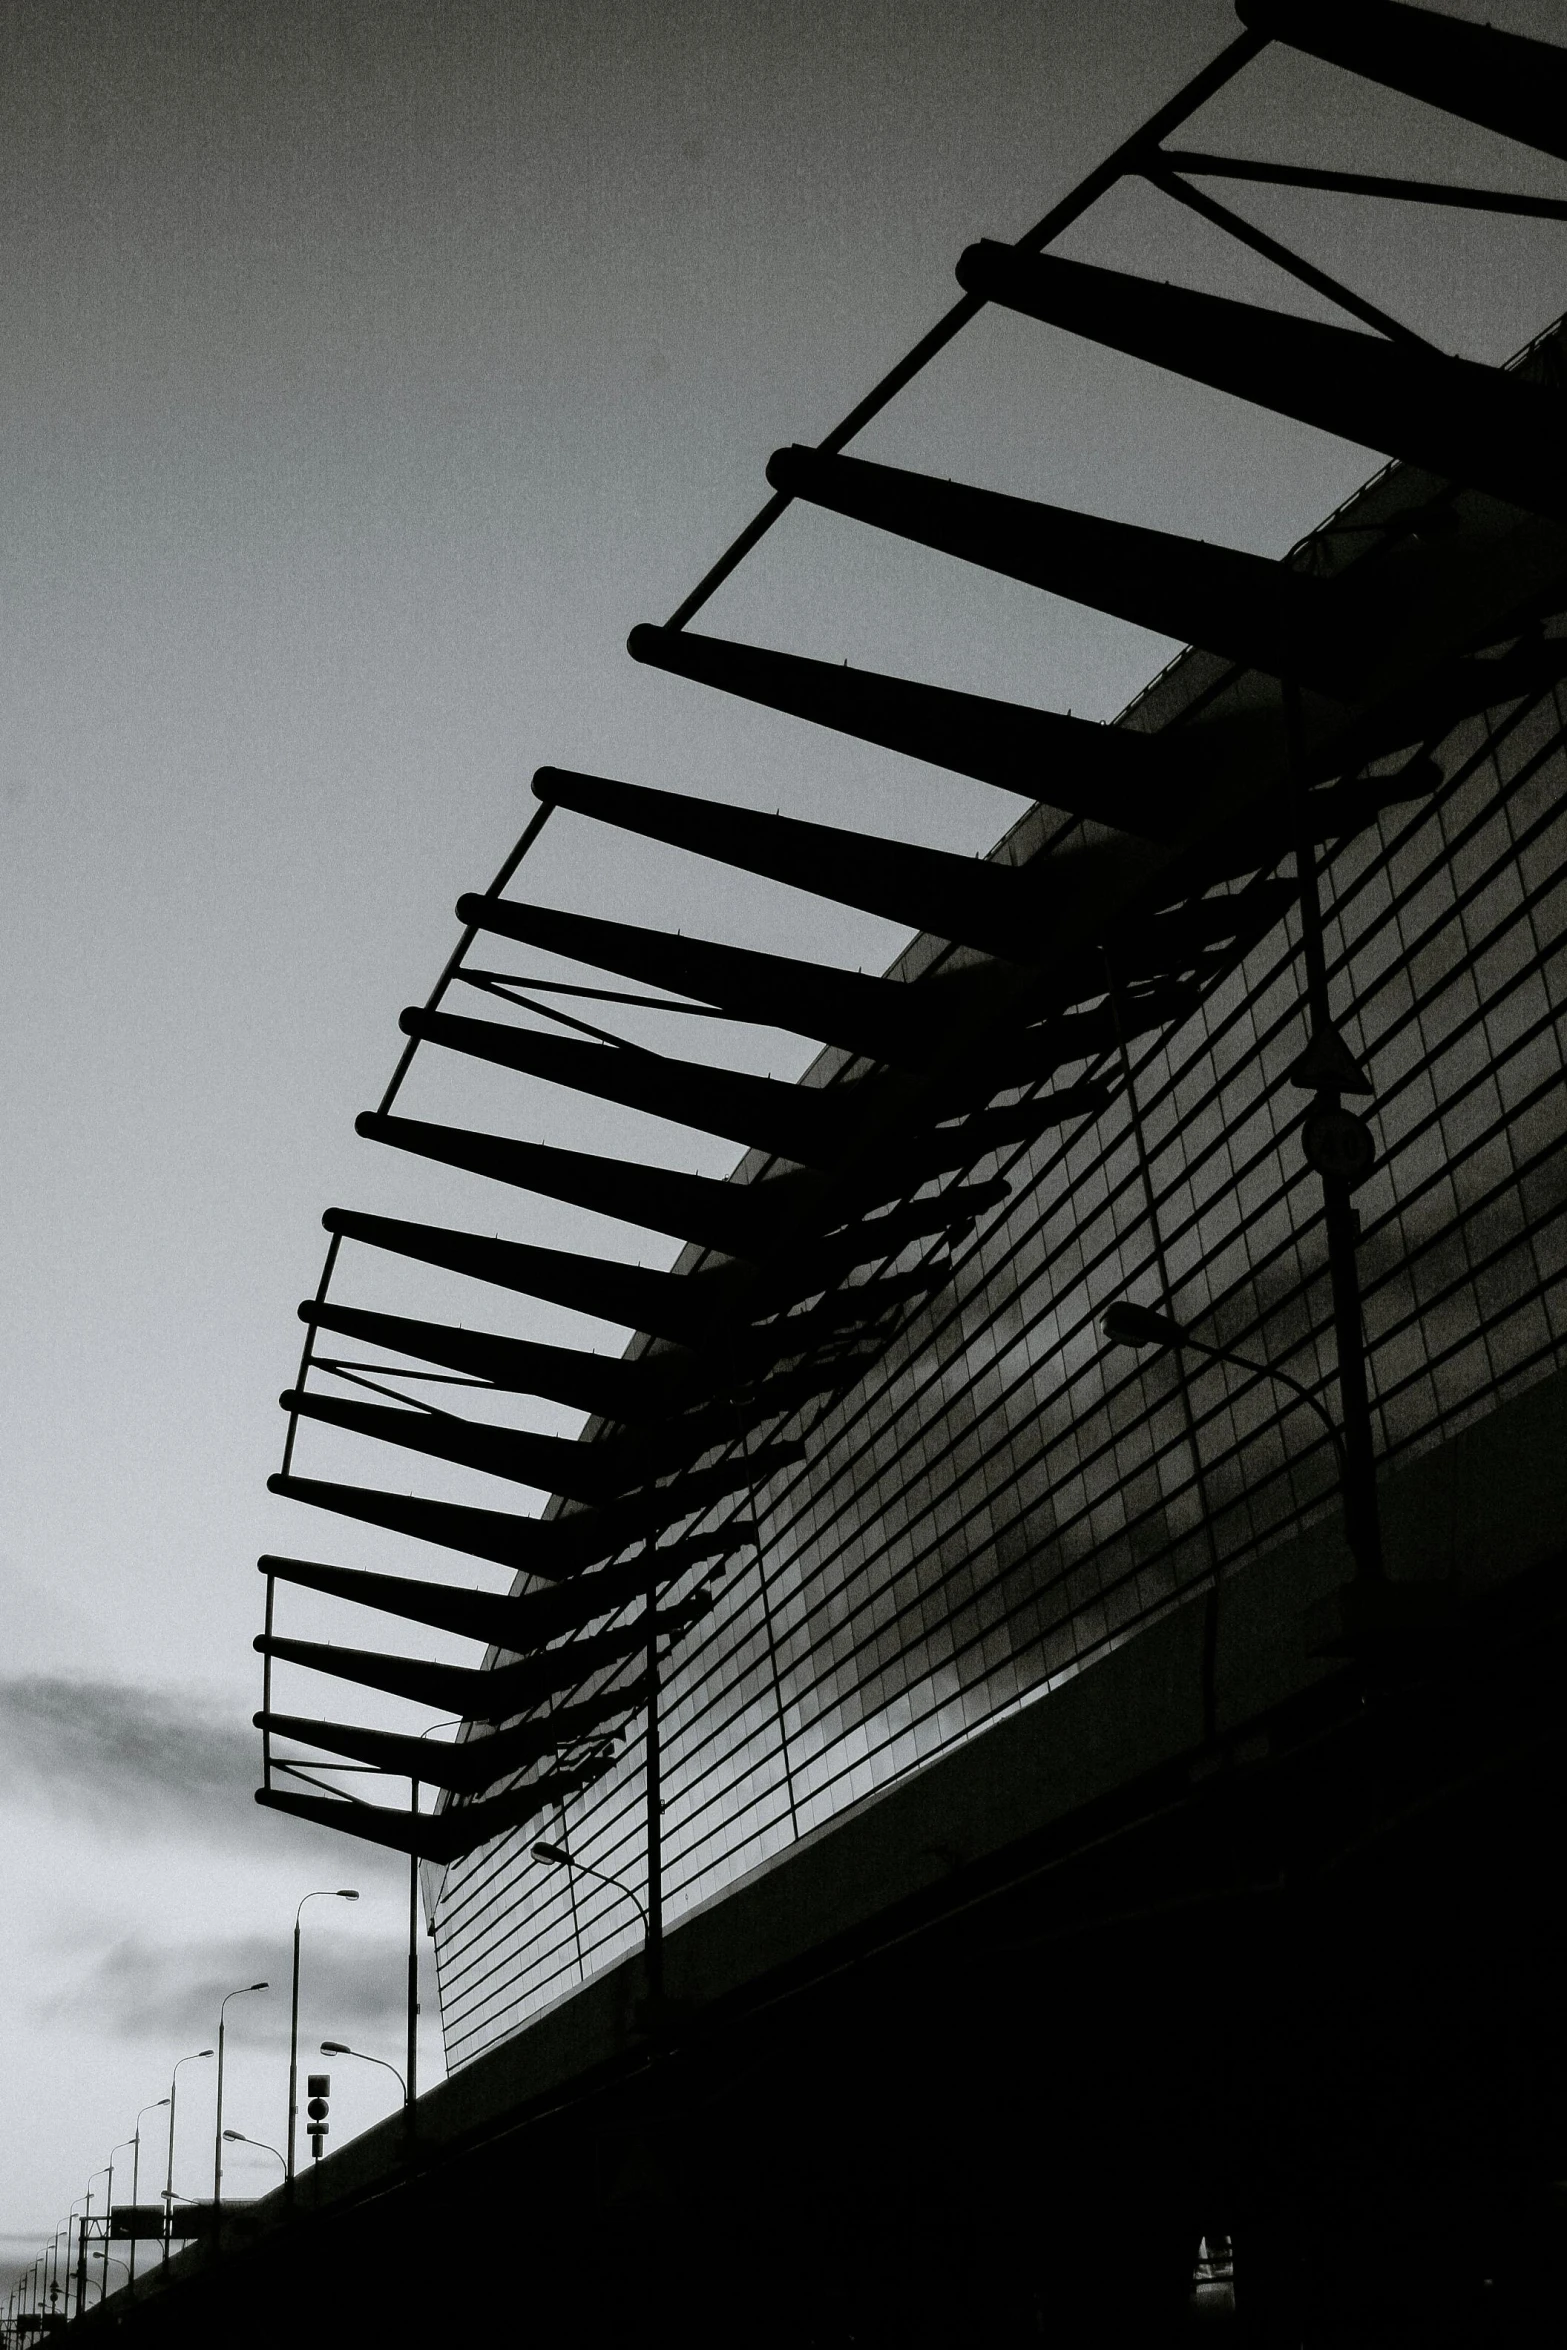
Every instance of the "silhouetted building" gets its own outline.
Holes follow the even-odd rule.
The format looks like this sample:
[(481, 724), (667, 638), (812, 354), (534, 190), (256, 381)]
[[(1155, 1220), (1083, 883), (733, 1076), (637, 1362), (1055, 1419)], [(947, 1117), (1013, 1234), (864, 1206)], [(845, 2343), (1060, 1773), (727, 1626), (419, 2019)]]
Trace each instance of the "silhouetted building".
[[(406, 1542), (395, 1576), (268, 1558), (267, 1802), (409, 1852), (426, 1870), (451, 2080), (310, 2179), (294, 2221), (236, 2245), (261, 2306), (345, 2256), (382, 2276), (407, 2238), (519, 2211), (504, 2251), (537, 2322), (755, 2341), (1165, 2339), (1210, 2316), (1266, 2341), (1472, 2337), (1560, 2312), (1561, 1931), (1542, 1872), (1560, 1802), (1567, 1407), (1561, 976), (1567, 497), (1560, 329), (1503, 371), (1445, 358), (1343, 288), (1346, 330), (1051, 257), (1069, 202), (1014, 247), (972, 247), (939, 347), (988, 301), (1385, 451), (1393, 461), (1282, 563), (860, 461), (844, 445), (909, 376), (898, 370), (826, 445), (773, 458), (774, 502), (802, 501), (1190, 642), (1112, 728), (725, 641), (688, 626), (754, 532), (634, 657), (995, 784), (1028, 806), (988, 861), (555, 769), (535, 779), (551, 823), (610, 826), (903, 923), (919, 935), (886, 978), (541, 907), (511, 885), (536, 825), (488, 891), (462, 901), (463, 954), (404, 1030), (412, 1042), (735, 1141), (746, 1153), (730, 1182), (404, 1115), (391, 1088), (366, 1137), (681, 1242), (672, 1271), (339, 1209), (276, 1490)], [(1409, 184), (1151, 151), (1272, 35), (1563, 156), (1564, 54), (1414, 9), (1252, 4), (1247, 35), (1089, 189), (1148, 168), (1177, 193), (1248, 173), (1418, 201)], [(801, 1033), (823, 1048), (797, 1086), (648, 1047), (627, 1000)], [(484, 1643), (471, 1667), (295, 1640), (283, 1620), (300, 1587)], [(284, 1711), (273, 1675), (302, 1668), (462, 1718), (456, 1742)], [(536, 1342), (510, 1299), (546, 1300), (640, 1332), (622, 1357)], [(304, 1472), (303, 1426), (398, 1450), (384, 1486)], [(288, 1775), (378, 1764), (391, 1800), (351, 1807)], [(420, 1571), (433, 1550), (514, 1571), (490, 1596)], [(519, 1427), (517, 1397), (587, 1414), (580, 1439)], [(454, 1283), (443, 1319), (395, 1284), (409, 1265)], [(386, 1270), (383, 1303), (342, 1302), (346, 1263)], [(500, 1479), (552, 1494), (542, 1518), (497, 1503)], [(557, 976), (493, 969), (519, 947)]]

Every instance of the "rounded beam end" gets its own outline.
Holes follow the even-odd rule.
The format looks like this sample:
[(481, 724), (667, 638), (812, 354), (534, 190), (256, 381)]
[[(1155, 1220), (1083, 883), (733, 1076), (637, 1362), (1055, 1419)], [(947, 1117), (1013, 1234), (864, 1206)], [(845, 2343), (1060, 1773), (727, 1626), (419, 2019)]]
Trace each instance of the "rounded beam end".
[(815, 453), (800, 445), (793, 445), (774, 452), (767, 461), (765, 476), (770, 487), (784, 494), (794, 494), (799, 487), (805, 463)]

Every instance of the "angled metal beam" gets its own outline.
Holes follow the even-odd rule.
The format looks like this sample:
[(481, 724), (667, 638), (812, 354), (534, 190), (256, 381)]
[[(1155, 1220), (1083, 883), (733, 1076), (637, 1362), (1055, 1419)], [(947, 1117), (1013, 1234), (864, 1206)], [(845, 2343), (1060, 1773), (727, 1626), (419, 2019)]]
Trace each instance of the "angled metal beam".
[(1567, 406), (1560, 394), (1494, 368), (1123, 273), (1052, 257), (1033, 258), (989, 241), (968, 248), (958, 266), (959, 281), (989, 300), (1478, 489), (1552, 520), (1567, 520)]
[(632, 630), (627, 647), (634, 659), (957, 773), (965, 774), (1035, 801), (1160, 839), (1174, 830), (1169, 804), (1184, 785), (1186, 764), (1147, 735), (985, 697), (672, 629), (643, 625)]
[[(588, 1354), (308, 1299), (299, 1306), (300, 1319), (315, 1328), (448, 1366), (452, 1371), (484, 1380), (499, 1390), (544, 1396), (621, 1424), (658, 1423), (705, 1408), (732, 1434), (791, 1408), (841, 1381), (824, 1365), (811, 1373), (758, 1374), (753, 1363), (738, 1386), (734, 1366), (680, 1350), (654, 1352), (638, 1357)], [(968, 1186), (951, 1197), (975, 1202), (973, 1209), (936, 1221), (884, 1215), (821, 1243), (823, 1278), (839, 1278), (856, 1264), (894, 1254), (917, 1234), (968, 1227), (976, 1214), (1006, 1196), (1005, 1184)]]
[(681, 1125), (769, 1151), (806, 1166), (827, 1169), (841, 1156), (878, 1080), (860, 1078), (823, 1090), (682, 1060), (636, 1048), (592, 1044), (507, 1024), (409, 1007), (399, 1021), (405, 1034), (576, 1091), (611, 1100)]
[[(643, 837), (653, 838), (908, 927), (1025, 964), (1049, 960), (1057, 920), (1079, 909), (1083, 884), (1076, 874), (1013, 868), (842, 829), (555, 768), (543, 768), (534, 776), (534, 792), (545, 804), (561, 806)], [(1122, 854), (1107, 847), (1095, 867), (1095, 879)]]
[(1552, 155), (1567, 159), (1567, 49), (1393, 0), (1237, 0), (1237, 14), (1248, 28)]
[[(581, 1518), (545, 1520), (285, 1474), (277, 1473), (268, 1479), (268, 1492), (340, 1515), (552, 1581), (563, 1581), (593, 1562), (560, 1538), (560, 1526), (594, 1525), (603, 1513), (583, 1513)], [(597, 1557), (611, 1557), (627, 1536), (595, 1552)]]
[[(1364, 617), (1349, 610), (1341, 588), (1248, 553), (856, 459), (796, 447), (774, 453), (767, 478), (792, 496), (1242, 663), (1349, 700), (1366, 662)], [(1169, 838), (1187, 814), (1191, 792), (1167, 786), (1162, 796), (1166, 812), (1158, 833)]]
[(944, 1173), (969, 1169), (990, 1152), (1006, 1152), (1076, 1118), (1096, 1118), (1112, 1098), (1112, 1088), (1096, 1081), (1038, 1093), (1019, 1104), (983, 1110), (957, 1123), (932, 1127), (905, 1140), (898, 1148), (909, 1181), (928, 1181)]
[(289, 1585), (312, 1590), (407, 1621), (436, 1627), (516, 1655), (525, 1654), (645, 1597), (651, 1579), (667, 1587), (697, 1566), (708, 1566), (707, 1581), (722, 1573), (725, 1560), (752, 1546), (755, 1532), (748, 1523), (706, 1535), (683, 1538), (621, 1567), (598, 1568), (556, 1588), (520, 1594), (490, 1594), (431, 1582), (267, 1554), (258, 1561), (258, 1571)]
[[(472, 1721), (504, 1722), (558, 1694), (576, 1689), (594, 1673), (646, 1650), (646, 1630), (639, 1619), (538, 1652), (526, 1660), (486, 1669), (439, 1664), (418, 1659), (259, 1634), (253, 1644), (260, 1654), (341, 1680), (411, 1700)], [(712, 1610), (711, 1595), (701, 1591), (685, 1601), (658, 1611), (656, 1621), (660, 1637), (676, 1637)]]
[(975, 992), (972, 984), (955, 987), (943, 976), (907, 983), (752, 950), (561, 912), (542, 906), (466, 895), (457, 904), (458, 919), (528, 945), (690, 997), (745, 1018), (904, 1067), (924, 1068), (954, 1020), (962, 1017)]
[(798, 1447), (776, 1446), (749, 1457), (754, 1467), (749, 1474), (743, 1462), (730, 1464), (727, 1482), (716, 1468), (691, 1475), (687, 1463), (718, 1443), (734, 1441), (734, 1428), (716, 1428), (710, 1415), (696, 1426), (677, 1421), (650, 1438), (642, 1433), (607, 1437), (590, 1443), (498, 1428), (447, 1414), (365, 1402), (292, 1388), (280, 1397), (283, 1410), (377, 1440), (599, 1508), (652, 1478), (689, 1470), (684, 1481), (720, 1493), (750, 1483), (764, 1459), (776, 1469), (798, 1455)]
[[(555, 1082), (829, 1170), (845, 1155), (866, 1112), (889, 1101), (896, 1079), (860, 1078), (822, 1090), (675, 1060), (639, 1050), (580, 1043), (496, 1023), (410, 1010), (402, 1015), (405, 1030), (435, 1043)], [(911, 1158), (931, 1172), (965, 1165), (991, 1145), (983, 1143), (969, 1157), (932, 1154), (925, 1134), (895, 1131), (881, 1157), (888, 1187), (898, 1190)], [(1058, 1104), (1043, 1096), (1034, 1104), (1036, 1128), (1104, 1105), (1065, 1096)], [(590, 1293), (605, 1293), (608, 1267), (581, 1259), (566, 1261), (586, 1268)], [(1011, 1123), (998, 1127), (998, 1146), (1014, 1138), (1015, 1115), (985, 1113)], [(516, 1243), (470, 1243), (469, 1262), (474, 1248), (515, 1250)], [(683, 1330), (639, 1321), (638, 1325), (678, 1338)], [(574, 1296), (585, 1293), (576, 1274), (565, 1276)], [(645, 1283), (691, 1278), (642, 1274)], [(535, 1283), (542, 1275), (529, 1268), (525, 1278)], [(554, 1266), (541, 1277), (562, 1278)]]
[[(462, 1791), (477, 1791), (554, 1753), (588, 1745), (598, 1748), (617, 1734), (614, 1727), (647, 1701), (647, 1681), (641, 1677), (617, 1689), (546, 1711), (505, 1728), (449, 1746), (434, 1746), (434, 1753), (454, 1774), (464, 1767), (455, 1758), (471, 1752), (473, 1761), (462, 1781)], [(274, 1713), (254, 1716), (255, 1726), (307, 1740), (322, 1747), (434, 1785), (447, 1783), (434, 1772), (408, 1769), (430, 1753), (433, 1743), (404, 1735)]]
[(642, 1228), (663, 1232), (733, 1256), (755, 1260), (770, 1253), (785, 1215), (795, 1212), (820, 1188), (820, 1178), (785, 1171), (749, 1186), (464, 1130), (379, 1112), (364, 1112), (354, 1122), (357, 1135)]
[[(1391, 774), (1372, 776), (1311, 790), (1306, 796), (1305, 822), (1314, 845), (1339, 841), (1371, 826), (1383, 810), (1430, 796), (1445, 781), (1441, 768), (1432, 761), (1417, 758)], [(1240, 877), (1272, 862), (1288, 844), (1288, 823), (1274, 813), (1236, 822), (1208, 855), (1209, 872), (1216, 877)]]
[[(541, 1748), (538, 1735), (552, 1717), (528, 1724), (526, 1742), (518, 1748), (515, 1732), (503, 1731), (450, 1743), (264, 1710), (253, 1715), (254, 1726), (277, 1738), (286, 1738), (373, 1765), (383, 1771), (462, 1794), (479, 1795), (505, 1777), (554, 1750), (554, 1741)], [(548, 1775), (555, 1801), (600, 1776), (613, 1758), (602, 1755)], [(627, 1708), (627, 1699), (617, 1694), (616, 1708)]]
[[(254, 1726), (277, 1738), (285, 1738), (370, 1764), (387, 1773), (460, 1794), (479, 1795), (518, 1768), (540, 1758), (535, 1738), (521, 1754), (512, 1754), (512, 1733), (504, 1732), (448, 1743), (263, 1710), (253, 1716)], [(548, 1787), (555, 1802), (589, 1784), (609, 1767), (613, 1757), (605, 1755), (555, 1772), (534, 1784)]]
[[(777, 1350), (770, 1318), (747, 1335), (746, 1322), (774, 1316), (793, 1299), (809, 1295), (856, 1263), (874, 1259), (882, 1240), (873, 1234), (862, 1254), (850, 1236), (828, 1235), (820, 1263), (809, 1243), (782, 1257), (764, 1281), (723, 1265), (677, 1275), (334, 1208), (322, 1218), (328, 1232), (559, 1304), (696, 1349), (723, 1338), (724, 1360), (747, 1378), (757, 1377)], [(894, 1163), (865, 1171), (866, 1205), (944, 1169), (966, 1165), (984, 1146), (953, 1155), (944, 1129), (931, 1138), (913, 1137)], [(845, 1321), (879, 1314), (911, 1291), (912, 1276), (896, 1275), (846, 1294)], [(1042, 1107), (1036, 1115), (1040, 1126), (1071, 1112), (1070, 1105), (1057, 1113)], [(1011, 1112), (985, 1113), (1010, 1120)]]
[(496, 1837), (515, 1831), (600, 1774), (596, 1769), (551, 1774), (483, 1802), (447, 1807), (437, 1813), (414, 1813), (372, 1803), (299, 1795), (281, 1788), (259, 1789), (254, 1800), (259, 1804), (416, 1858), (448, 1863)]
[(1010, 1186), (998, 1177), (981, 1183), (952, 1186), (934, 1198), (909, 1201), (884, 1213), (854, 1218), (843, 1229), (812, 1240), (762, 1277), (758, 1286), (761, 1297), (797, 1298), (840, 1284), (861, 1264), (881, 1264), (923, 1240), (962, 1238), (980, 1216), (1009, 1196)]
[(1358, 173), (1225, 156), (1191, 150), (1160, 149), (1157, 160), (1168, 169), (1198, 177), (1216, 177), (1456, 208), (1478, 210), (1567, 221), (1567, 201), (1525, 194), (1512, 194), (1437, 181)]
[(325, 1229), (341, 1237), (445, 1269), (485, 1283), (549, 1301), (596, 1318), (694, 1347), (711, 1333), (717, 1315), (743, 1298), (745, 1281), (735, 1270), (720, 1267), (679, 1275), (333, 1207), (322, 1216)]
[(281, 1473), (268, 1478), (269, 1492), (425, 1542), (492, 1561), (552, 1582), (563, 1582), (702, 1507), (702, 1476), (687, 1477), (681, 1484), (593, 1509), (568, 1510), (548, 1520)]
[[(988, 1058), (997, 1083), (1019, 1084), (1046, 1077), (1063, 1066), (1113, 1051), (1118, 1041), (1117, 1028), (1108, 1003), (1096, 1010), (1064, 1014), (999, 1043)], [(1179, 1022), (1189, 1016), (1200, 999), (1200, 990), (1188, 983), (1166, 982), (1147, 991), (1124, 996), (1120, 1034), (1130, 1038)], [(984, 1046), (976, 1050), (976, 1062), (987, 1058)]]
[(1444, 662), (1412, 686), (1391, 695), (1354, 733), (1353, 749), (1336, 763), (1340, 774), (1412, 741), (1436, 739), (1459, 720), (1522, 698), (1543, 694), (1567, 678), (1567, 639), (1525, 639), (1502, 656), (1463, 657)]
[(1183, 205), (1376, 332), (1429, 353), (1436, 348), (1406, 324), (1263, 231), (1243, 215), (1224, 205), (1152, 157), (1144, 170), (1149, 183), (1172, 200)]
[(654, 1353), (637, 1360), (562, 1347), (340, 1305), (334, 1301), (305, 1300), (299, 1305), (299, 1319), (318, 1332), (329, 1333), (440, 1365), (452, 1373), (483, 1382), (499, 1391), (542, 1396), (608, 1420), (663, 1420), (681, 1414), (712, 1391), (688, 1351)]
[(501, 1720), (524, 1709), (531, 1700), (525, 1696), (508, 1705), (495, 1676), (474, 1669), (261, 1633), (254, 1638), (253, 1647), (264, 1657), (431, 1707), (443, 1714), (478, 1720)]
[[(1280, 920), (1296, 898), (1292, 881), (1266, 881), (1252, 884), (1242, 900), (1239, 894), (1194, 898), (1140, 921), (1118, 924), (1106, 934), (1127, 982), (1175, 981), (1206, 966), (1215, 948), (1226, 948), (1241, 935), (1257, 937)], [(1105, 995), (1103, 956), (1098, 948), (1074, 954), (1053, 969), (1041, 993), (1041, 1009), (1100, 999)], [(1195, 891), (1208, 887), (1211, 875), (1194, 873), (1190, 884)]]
[(645, 1481), (656, 1469), (643, 1443), (629, 1453), (622, 1439), (591, 1444), (469, 1421), (448, 1413), (399, 1408), (307, 1390), (289, 1389), (280, 1396), (281, 1408), (306, 1418), (438, 1459), (597, 1507)]

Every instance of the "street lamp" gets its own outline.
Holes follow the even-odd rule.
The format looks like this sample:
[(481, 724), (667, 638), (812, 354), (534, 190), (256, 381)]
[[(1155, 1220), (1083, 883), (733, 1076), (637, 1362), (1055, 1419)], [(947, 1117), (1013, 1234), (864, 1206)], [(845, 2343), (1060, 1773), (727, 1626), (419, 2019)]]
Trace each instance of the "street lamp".
[[(109, 2180), (108, 2194), (112, 2196), (112, 2181), (113, 2165), (111, 2156), (110, 2164), (90, 2175), (85, 2192), (85, 2212), (78, 2224), (77, 2317), (85, 2313), (88, 2280), (88, 2262), (93, 2181), (102, 2175)], [(109, 2221), (106, 2202), (104, 2221), (104, 2240), (106, 2253)]]
[(1170, 1318), (1125, 1300), (1107, 1306), (1100, 1318), (1101, 1333), (1109, 1343), (1194, 1350), (1245, 1369), (1287, 1388), (1318, 1416), (1332, 1445), (1345, 1519), (1346, 1539), (1356, 1563), (1355, 1580), (1309, 1613), (1305, 1623), (1314, 1654), (1355, 1656), (1384, 1672), (1452, 1635), (1455, 1603), (1445, 1583), (1391, 1583), (1385, 1579), (1379, 1552), (1366, 1548), (1367, 1527), (1376, 1536), (1373, 1487), (1370, 1513), (1362, 1508), (1351, 1525), (1352, 1473), (1344, 1436), (1318, 1398), (1290, 1374), (1198, 1338)]
[(163, 2235), (163, 2265), (168, 2263), (172, 2238), (173, 2166), (177, 2104), (177, 2073), (184, 2063), (213, 2057), (214, 2049), (207, 2048), (178, 2059), (173, 2070), (169, 2100), (168, 2156), (165, 2192), (165, 2221)]
[(346, 2044), (328, 2041), (323, 2041), (320, 2045), (321, 2053), (334, 2056), (345, 2055), (376, 2065), (391, 2072), (398, 2081), (406, 2107), (408, 2100), (407, 2084), (402, 2073), (386, 2060), (382, 2060), (353, 2049)]
[(1156, 1346), (1162, 1349), (1189, 1349), (1245, 1369), (1288, 1388), (1315, 1413), (1323, 1425), (1332, 1447), (1341, 1490), (1344, 1486), (1346, 1466), (1341, 1434), (1320, 1400), (1294, 1376), (1192, 1335), (1184, 1326), (1155, 1311), (1124, 1300), (1110, 1304), (1100, 1316), (1100, 1331), (1106, 1342), (1134, 1347)]
[[(146, 2114), (161, 2108), (169, 2103), (169, 2099), (162, 2098), (143, 2108), (137, 2114), (133, 2142), (134, 2152), (132, 2205), (137, 2206), (139, 2194), (140, 2123)], [(129, 2286), (134, 2288), (138, 2239), (132, 2234), (129, 2258)]]
[(216, 2104), (213, 2199), (214, 2211), (219, 2208), (221, 2201), (221, 2187), (223, 2131), (222, 2127), (226, 2007), (232, 1998), (268, 1990), (269, 1984), (263, 1980), (230, 1992), (220, 2001), (220, 2022), (217, 2046)]
[[(77, 2315), (82, 2315), (82, 2273), (85, 2263), (85, 2238), (78, 2224), (80, 2217), (80, 2205), (74, 2202), (70, 2207), (63, 2232), (65, 2241), (65, 2276), (62, 2294), (64, 2316), (68, 2324), (71, 2316), (70, 2305), (73, 2229), (77, 2232), (80, 2249), (80, 2260), (77, 2273)], [(85, 2194), (86, 2210), (89, 2216), (92, 2201), (90, 2181)]]
[(253, 2147), (266, 2152), (279, 2161), (286, 2173), (286, 2159), (282, 2153), (266, 2142), (255, 2140), (234, 2129), (225, 2129), (222, 2134), (225, 2141)]
[(356, 1902), (360, 1897), (357, 1889), (318, 1889), (305, 1895), (297, 1906), (293, 1940), (293, 1949), (286, 2177), (291, 2183), (295, 2175), (296, 2124), (297, 2118), (297, 2060), (301, 1919), (303, 1907), (312, 1898), (336, 1898)]
[(108, 2167), (108, 2187), (106, 2196), (102, 2275), (100, 2302), (108, 2298), (107, 2276), (110, 2258), (108, 2250), (113, 2213), (113, 2182), (115, 2159), (118, 2153), (133, 2145), (134, 2141), (124, 2141), (112, 2149)]
[(634, 1906), (646, 1932), (649, 1926), (648, 1912), (643, 1902), (620, 1880), (570, 1855), (564, 1848), (542, 1838), (534, 1843), (531, 1849), (534, 1857), (549, 1864), (593, 1877), (609, 1886)]

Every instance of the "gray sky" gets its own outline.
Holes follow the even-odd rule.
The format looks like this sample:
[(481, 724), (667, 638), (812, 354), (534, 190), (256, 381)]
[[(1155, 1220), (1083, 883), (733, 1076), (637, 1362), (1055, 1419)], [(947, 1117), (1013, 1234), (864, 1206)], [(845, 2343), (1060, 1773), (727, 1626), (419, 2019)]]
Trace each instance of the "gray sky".
[[(1225, 0), (855, 0), (855, 5), (179, 5), (11, 7), (0, 80), (4, 930), (6, 1131), (4, 1517), (0, 1525), (1, 2253), (37, 2244), (188, 2049), (210, 2039), (222, 1990), (269, 1973), (273, 1994), (236, 2008), (230, 2118), (264, 2139), (283, 2130), (287, 1927), (309, 1884), (360, 1884), (360, 1906), (314, 1910), (306, 2028), (398, 2054), (398, 1866), (253, 1808), (259, 1549), (371, 1561), (384, 1553), (266, 1497), (327, 1202), (390, 1208), (570, 1243), (571, 1219), (418, 1175), (351, 1136), (396, 1058), (398, 1009), (423, 996), (452, 942), (455, 896), (484, 883), (527, 816), (530, 771), (548, 760), (981, 850), (1017, 803), (636, 669), (621, 650), (632, 623), (664, 616), (762, 497), (769, 450), (818, 436), (953, 297), (952, 261), (976, 235), (1013, 236), (1234, 32)], [(1014, 320), (987, 316), (861, 444), (864, 453), (1277, 553), (1371, 469), (1375, 459)], [(1161, 641), (798, 512), (699, 625), (1108, 718), (1171, 649)], [(1499, 360), (1567, 304), (1561, 231), (1235, 191), (1231, 199), (1451, 348)], [(1201, 119), (1199, 143), (1563, 192), (1562, 169), (1303, 61), (1274, 58)], [(875, 964), (901, 943), (889, 928), (709, 877), (558, 818), (528, 874), (545, 900)], [(1123, 192), (1064, 249), (1312, 311), (1315, 304), (1144, 191)], [(496, 1120), (596, 1146), (595, 1120), (540, 1092), (525, 1111), (497, 1092)], [(178, 2184), (201, 2188), (211, 2092), (189, 2068)], [(339, 2137), (385, 2110), (384, 2076), (337, 2066)], [(1458, 12), (1559, 38), (1560, 7), (1490, 0)], [(650, 1127), (648, 1151), (718, 1170), (724, 1151)], [(433, 1067), (405, 1099), (417, 1115), (457, 1099)], [(741, 1048), (783, 1073), (805, 1048), (762, 1036)]]

